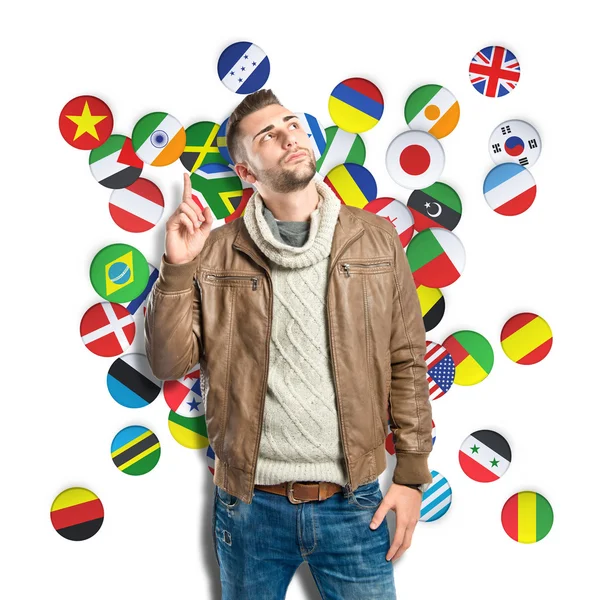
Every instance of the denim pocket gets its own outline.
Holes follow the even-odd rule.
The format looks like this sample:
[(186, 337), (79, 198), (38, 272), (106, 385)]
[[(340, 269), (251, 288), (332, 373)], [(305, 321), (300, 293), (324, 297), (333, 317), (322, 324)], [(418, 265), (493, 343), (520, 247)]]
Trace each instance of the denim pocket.
[(358, 508), (375, 510), (381, 502), (383, 497), (379, 483), (379, 479), (362, 485), (349, 493), (348, 499), (349, 503)]
[(236, 506), (239, 502), (239, 498), (231, 494), (222, 488), (216, 485), (216, 493), (218, 501), (226, 507), (230, 509)]

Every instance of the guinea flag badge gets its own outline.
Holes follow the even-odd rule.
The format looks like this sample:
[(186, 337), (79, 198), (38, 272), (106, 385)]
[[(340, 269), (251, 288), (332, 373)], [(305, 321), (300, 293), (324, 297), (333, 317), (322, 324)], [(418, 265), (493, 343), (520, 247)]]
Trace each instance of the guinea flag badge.
[(515, 541), (522, 543), (535, 543), (547, 536), (553, 526), (553, 510), (551, 505), (542, 494), (531, 491), (521, 491), (511, 496), (504, 505), (501, 512), (501, 522), (504, 530), (509, 537)]
[(404, 203), (391, 197), (381, 197), (368, 202), (363, 209), (386, 219), (394, 225), (399, 236), (402, 247), (405, 248), (412, 238), (414, 231), (414, 220), (410, 211)]
[(344, 80), (334, 87), (330, 95), (328, 105), (329, 113), (335, 125), (351, 133), (361, 133), (371, 129), (378, 123), (383, 113), (384, 107), (383, 97), (378, 87), (367, 79), (356, 77)]
[(443, 149), (436, 137), (424, 131), (406, 131), (397, 136), (388, 147), (386, 154), (386, 167), (391, 178), (399, 185), (405, 188), (414, 190), (426, 188), (438, 180), (443, 170), (445, 162), (445, 157)]
[(459, 385), (474, 385), (484, 380), (491, 372), (494, 362), (494, 355), (492, 347), (487, 339), (477, 332), (468, 330), (461, 330), (447, 337), (442, 344), (451, 354), (456, 367), (454, 382)]
[(161, 454), (161, 448), (157, 436), (150, 430), (144, 426), (134, 425), (120, 430), (113, 439), (110, 450), (113, 462), (119, 470), (129, 475), (140, 475), (145, 474), (152, 470), (157, 464)]
[(407, 125), (412, 129), (425, 131), (439, 139), (445, 137), (453, 131), (458, 123), (460, 115), (459, 103), (453, 94), (446, 88), (440, 85), (428, 84), (419, 87), (410, 94), (405, 104), (404, 113)]
[(137, 122), (132, 132), (132, 142), (134, 151), (143, 162), (155, 166), (165, 166), (171, 164), (180, 158), (186, 145), (186, 132), (180, 122), (170, 114), (163, 112), (154, 112), (146, 115)]
[(462, 213), (462, 204), (459, 196), (453, 188), (444, 183), (437, 182), (423, 189), (415, 190), (410, 194), (407, 205), (413, 215), (416, 232), (433, 227), (441, 227), (452, 231), (459, 223)]
[(80, 336), (85, 346), (93, 353), (99, 356), (108, 357), (118, 356), (130, 347), (135, 336), (136, 327), (134, 317), (125, 306), (111, 302), (101, 302), (90, 307), (83, 316), (80, 323)]
[(95, 179), (102, 185), (111, 189), (117, 189), (127, 187), (136, 181), (142, 172), (143, 163), (135, 153), (130, 138), (122, 135), (112, 135), (100, 146), (91, 151), (89, 157), (90, 170)]
[(468, 436), (463, 442), (459, 451), (459, 464), (467, 476), (478, 482), (489, 482), (498, 480), (507, 470), (510, 465), (512, 453), (509, 444), (503, 436), (493, 430), (479, 430)]
[(510, 359), (518, 364), (529, 365), (539, 362), (547, 356), (552, 346), (553, 341), (552, 330), (546, 321), (538, 315), (530, 312), (523, 312), (515, 315), (508, 320), (502, 328), (500, 341), (503, 350)]
[(55, 530), (64, 538), (73, 541), (82, 541), (90, 538), (97, 533), (103, 524), (104, 516), (104, 511), (102, 503), (96, 494), (88, 489), (80, 487), (73, 487), (64, 490), (55, 497), (50, 509), (51, 522)]
[(105, 102), (94, 96), (85, 95), (74, 98), (66, 103), (59, 116), (59, 129), (62, 136), (68, 144), (75, 148), (85, 150), (91, 150), (100, 146), (109, 138), (113, 129), (113, 116), (111, 110)]
[(500, 164), (492, 168), (484, 180), (483, 189), (484, 196), (489, 206), (497, 213), (507, 216), (513, 216), (523, 213), (531, 206), (536, 196), (536, 184), (533, 176), (530, 171), (523, 166), (512, 162)]
[(147, 231), (154, 227), (161, 219), (164, 209), (164, 200), (162, 192), (156, 184), (149, 180), (141, 177), (128, 187), (115, 190), (111, 193), (109, 204), (109, 212), (114, 222), (125, 231), (139, 233)]

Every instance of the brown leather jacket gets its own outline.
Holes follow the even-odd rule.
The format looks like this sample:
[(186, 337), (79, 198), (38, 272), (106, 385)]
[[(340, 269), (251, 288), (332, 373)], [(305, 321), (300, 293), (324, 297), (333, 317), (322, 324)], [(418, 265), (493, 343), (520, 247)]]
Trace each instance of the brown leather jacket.
[[(432, 448), (432, 413), (425, 367), (425, 330), (415, 284), (395, 227), (387, 219), (353, 206), (342, 204), (334, 232), (329, 265), (326, 305), (331, 356), (341, 436), (350, 489), (377, 478), (387, 467), (385, 444), (390, 418), (396, 456), (392, 482), (419, 484), (432, 482), (427, 460)], [(272, 314), (272, 286), (268, 261), (250, 237), (242, 217), (212, 230), (201, 252), (194, 260), (180, 265), (168, 264), (161, 256), (160, 274), (148, 297), (145, 321), (145, 342), (147, 357), (154, 375), (161, 380), (181, 378), (199, 363), (211, 390), (205, 394), (205, 415), (209, 441), (215, 454), (214, 483), (245, 502), (251, 504), (262, 423), (267, 382)]]

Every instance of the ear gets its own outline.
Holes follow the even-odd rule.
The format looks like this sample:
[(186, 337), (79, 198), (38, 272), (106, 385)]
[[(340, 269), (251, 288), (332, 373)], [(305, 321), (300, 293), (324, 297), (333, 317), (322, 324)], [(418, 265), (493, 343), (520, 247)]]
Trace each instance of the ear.
[(244, 163), (237, 163), (234, 168), (237, 175), (242, 179), (248, 183), (253, 184), (258, 180), (253, 173), (249, 170), (248, 166)]

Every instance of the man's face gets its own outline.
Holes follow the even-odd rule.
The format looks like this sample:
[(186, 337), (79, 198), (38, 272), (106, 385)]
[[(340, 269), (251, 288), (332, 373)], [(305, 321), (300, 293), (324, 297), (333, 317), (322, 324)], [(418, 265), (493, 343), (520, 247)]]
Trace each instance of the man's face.
[(313, 178), (316, 172), (316, 161), (310, 140), (296, 115), (284, 107), (275, 104), (263, 108), (244, 118), (240, 125), (243, 136), (242, 140), (248, 156), (248, 170), (241, 171), (249, 176), (250, 183), (254, 183), (251, 173), (255, 177), (258, 184), (278, 193), (288, 193), (305, 188)]

